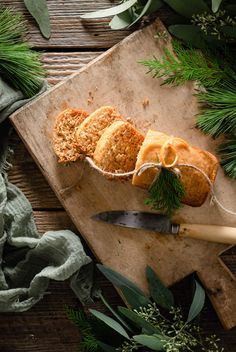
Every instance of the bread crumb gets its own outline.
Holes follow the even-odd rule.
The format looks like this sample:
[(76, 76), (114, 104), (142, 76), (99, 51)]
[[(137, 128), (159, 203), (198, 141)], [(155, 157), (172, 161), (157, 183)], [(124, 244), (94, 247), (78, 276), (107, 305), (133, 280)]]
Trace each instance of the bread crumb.
[(149, 106), (150, 101), (148, 100), (150, 99), (146, 98), (142, 101), (142, 104), (144, 109), (148, 106)]

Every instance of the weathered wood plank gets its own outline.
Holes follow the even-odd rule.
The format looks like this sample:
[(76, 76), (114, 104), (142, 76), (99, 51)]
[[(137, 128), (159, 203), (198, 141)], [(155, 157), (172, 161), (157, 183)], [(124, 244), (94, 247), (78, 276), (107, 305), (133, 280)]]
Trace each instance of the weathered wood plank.
[(42, 60), (45, 68), (47, 72), (47, 79), (49, 83), (53, 85), (68, 77), (70, 75), (74, 73), (95, 58), (102, 53), (100, 51), (96, 51), (94, 52), (50, 52), (42, 54)]
[(95, 10), (110, 7), (115, 3), (108, 0), (95, 1), (91, 0), (69, 0), (65, 1), (61, 0), (47, 0), (50, 15), (52, 35), (49, 40), (44, 39), (41, 35), (34, 21), (27, 11), (22, 0), (1, 0), (1, 5), (10, 6), (24, 14), (28, 24), (30, 40), (36, 48), (53, 48), (57, 47), (64, 48), (108, 48), (117, 43), (131, 32), (130, 30), (116, 31), (111, 30), (108, 25), (109, 19), (104, 19), (84, 21), (79, 18), (81, 14)]
[(72, 231), (78, 234), (78, 229), (77, 231), (71, 220), (65, 211), (47, 211), (43, 210), (45, 211), (34, 211), (34, 217), (38, 230), (40, 234), (44, 234), (47, 231), (53, 230), (52, 231), (67, 229)]

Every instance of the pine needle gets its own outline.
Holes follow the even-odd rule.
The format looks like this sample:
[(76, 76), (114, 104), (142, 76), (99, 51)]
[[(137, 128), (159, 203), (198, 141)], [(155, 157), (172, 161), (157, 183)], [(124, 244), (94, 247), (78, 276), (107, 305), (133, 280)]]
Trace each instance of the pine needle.
[(79, 345), (80, 349), (81, 352), (92, 352), (99, 351), (100, 349), (98, 341), (92, 332), (93, 329), (90, 323), (90, 320), (82, 310), (78, 311), (68, 306), (65, 306), (65, 309), (67, 317), (70, 320), (76, 325), (79, 327), (81, 336), (81, 340)]
[(187, 81), (196, 81), (205, 87), (210, 87), (218, 85), (224, 80), (228, 78), (231, 71), (228, 65), (222, 67), (219, 59), (209, 53), (203, 54), (201, 51), (193, 49), (188, 49), (179, 42), (175, 40), (173, 42), (173, 48), (176, 55), (173, 54), (168, 48), (163, 48), (164, 54), (161, 60), (157, 59), (142, 61), (141, 63), (149, 69), (148, 73), (152, 73), (153, 78), (164, 78), (164, 84), (180, 85)]
[(20, 14), (15, 14), (12, 10), (6, 9), (0, 9), (0, 24), (1, 22), (0, 31), (0, 74), (4, 80), (5, 80), (15, 88), (22, 91), (25, 97), (30, 97), (36, 94), (39, 90), (42, 84), (42, 79), (44, 75), (44, 70), (40, 61), (40, 55), (32, 50), (30, 44), (23, 39), (26, 33), (25, 24)]
[(221, 157), (221, 164), (225, 172), (229, 177), (236, 178), (236, 136), (234, 136), (227, 140), (219, 146), (218, 151)]
[(174, 211), (182, 207), (181, 201), (185, 194), (183, 185), (180, 178), (171, 171), (166, 169), (162, 168), (157, 178), (149, 189), (149, 193), (150, 197), (145, 201), (146, 204), (151, 206), (153, 209), (158, 210), (171, 217)]
[(199, 93), (197, 96), (199, 101), (204, 104), (201, 113), (197, 115), (197, 125), (204, 133), (212, 135), (214, 137), (218, 137), (220, 134), (225, 133), (227, 134), (236, 131), (236, 85), (228, 85), (223, 87), (207, 89), (209, 90), (204, 93)]

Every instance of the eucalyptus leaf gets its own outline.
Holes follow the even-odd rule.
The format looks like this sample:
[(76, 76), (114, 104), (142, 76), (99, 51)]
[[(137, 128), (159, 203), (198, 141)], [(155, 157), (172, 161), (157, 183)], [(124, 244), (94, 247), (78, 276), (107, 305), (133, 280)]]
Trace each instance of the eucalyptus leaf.
[(169, 32), (176, 37), (184, 41), (194, 47), (200, 48), (204, 48), (205, 47), (205, 43), (203, 39), (201, 31), (199, 27), (192, 25), (180, 24), (176, 24), (178, 25), (172, 25), (168, 27)]
[(117, 15), (115, 15), (109, 23), (109, 25), (112, 29), (116, 30), (119, 29), (123, 29), (127, 27), (132, 23), (133, 19), (131, 15), (130, 14), (129, 10), (127, 10)]
[(150, 266), (147, 266), (146, 271), (146, 275), (149, 286), (149, 291), (151, 296), (158, 305), (166, 309), (170, 309), (174, 304), (174, 298), (172, 293), (169, 289), (165, 287), (157, 275)]
[(123, 307), (118, 307), (119, 312), (120, 312), (127, 318), (134, 323), (134, 325), (140, 328), (141, 329), (145, 329), (145, 331), (149, 334), (155, 334), (153, 333), (159, 334), (161, 331), (157, 328), (152, 325), (143, 318), (140, 316), (135, 312), (127, 308)]
[(49, 39), (51, 34), (51, 31), (49, 14), (46, 0), (24, 0), (25, 5), (30, 14), (31, 14), (36, 21), (38, 25), (43, 36), (47, 39)]
[(158, 0), (148, 0), (147, 2), (138, 16), (131, 24), (132, 25), (139, 21), (145, 14), (148, 14), (148, 11), (151, 10), (151, 6), (154, 6), (154, 2), (155, 4), (155, 10), (159, 9), (163, 4), (162, 1)]
[(131, 289), (138, 294), (141, 295), (145, 296), (144, 292), (136, 285), (131, 281), (117, 272), (103, 265), (99, 264), (97, 264), (97, 267), (110, 282), (114, 285), (119, 288), (127, 287)]
[(130, 288), (126, 286), (122, 287), (122, 285), (120, 288), (128, 304), (133, 308), (138, 308), (142, 306), (145, 306), (151, 303), (149, 299), (145, 296), (141, 295), (131, 288)]
[(126, 327), (129, 331), (133, 332), (131, 328), (129, 326), (119, 315), (109, 304), (103, 296), (101, 293), (99, 296), (100, 297), (102, 301), (105, 305), (117, 319), (118, 320), (119, 320), (121, 324), (122, 322), (122, 325)]
[(108, 17), (116, 15), (121, 13), (127, 10), (131, 7), (136, 3), (137, 3), (137, 0), (128, 0), (116, 6), (109, 8), (92, 12), (90, 13), (85, 13), (85, 14), (80, 16), (81, 18), (88, 19), (97, 18)]
[(137, 335), (133, 336), (133, 339), (140, 344), (151, 349), (151, 350), (158, 351), (163, 351), (163, 348), (164, 344), (157, 336), (153, 335)]
[(89, 310), (94, 316), (102, 321), (111, 328), (124, 337), (128, 339), (130, 338), (122, 326), (116, 321), (110, 317), (109, 317), (102, 313), (98, 311), (93, 309), (89, 309)]
[(201, 285), (195, 280), (196, 287), (193, 299), (189, 312), (187, 320), (187, 324), (188, 323), (194, 319), (201, 311), (204, 305), (205, 301), (205, 292)]
[(222, 1), (223, 0), (212, 0), (212, 10), (215, 14), (217, 12), (219, 8)]
[(97, 341), (98, 346), (102, 348), (102, 350), (104, 350), (106, 352), (115, 352), (117, 351), (115, 347), (109, 345), (98, 340)]
[(183, 16), (187, 18), (191, 18), (193, 14), (197, 14), (205, 12), (209, 12), (209, 9), (204, 0), (191, 0), (191, 2), (188, 0), (162, 0), (166, 3), (176, 12)]

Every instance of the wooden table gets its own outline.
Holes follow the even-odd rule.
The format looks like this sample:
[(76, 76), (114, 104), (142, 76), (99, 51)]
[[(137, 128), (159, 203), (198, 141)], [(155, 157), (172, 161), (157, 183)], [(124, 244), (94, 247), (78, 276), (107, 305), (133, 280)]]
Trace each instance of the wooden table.
[[(131, 31), (110, 31), (108, 25), (108, 21), (104, 19), (88, 21), (85, 25), (79, 18), (79, 14), (96, 9), (109, 7), (112, 3), (108, 0), (93, 1), (89, 0), (47, 0), (51, 19), (52, 31), (51, 39), (47, 41), (41, 36), (35, 23), (24, 8), (23, 0), (4, 0), (0, 4), (12, 6), (25, 15), (28, 24), (30, 40), (37, 50), (43, 50), (43, 61), (48, 73), (48, 80), (50, 84), (54, 85), (86, 64), (105, 50), (124, 38)], [(77, 351), (79, 338), (79, 330), (66, 317), (64, 308), (66, 304), (77, 308), (80, 304), (66, 282), (60, 283), (52, 282), (48, 290), (49, 294), (32, 309), (28, 312), (17, 314), (0, 314), (0, 352), (48, 352), (55, 351), (60, 352)], [(23, 191), (33, 206), (36, 222), (40, 233), (50, 230), (56, 230), (66, 228), (76, 231), (74, 226), (27, 151), (18, 137), (15, 133), (11, 141), (15, 147), (15, 156), (13, 166), (9, 173), (9, 179)], [(236, 329), (229, 331), (223, 330), (213, 309), (208, 300), (202, 315), (201, 324), (206, 334), (216, 333), (220, 338), (226, 352), (236, 352)], [(98, 279), (109, 301), (114, 304), (119, 303), (120, 299), (114, 289), (100, 274)], [(191, 283), (191, 278), (187, 279), (175, 286), (174, 291), (180, 300), (189, 290)], [(225, 254), (223, 260), (236, 275), (236, 251), (233, 249)], [(102, 307), (100, 303), (95, 303), (96, 308)]]

